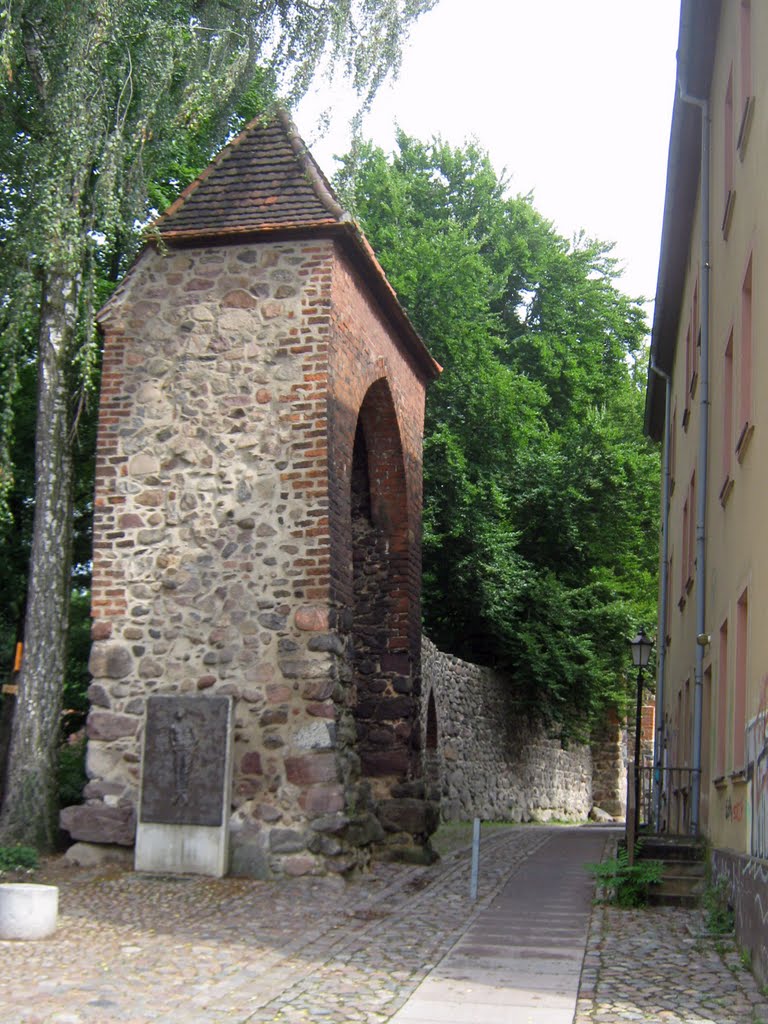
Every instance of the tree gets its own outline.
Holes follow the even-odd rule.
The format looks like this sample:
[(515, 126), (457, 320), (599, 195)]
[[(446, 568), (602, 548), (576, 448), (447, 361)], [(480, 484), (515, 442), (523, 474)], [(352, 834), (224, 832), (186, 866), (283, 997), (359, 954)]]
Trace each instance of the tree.
[[(0, 345), (5, 394), (12, 395), (34, 338), (37, 368), (34, 513), (24, 629), (25, 651), (12, 738), (8, 782), (0, 819), (0, 837), (50, 847), (55, 833), (55, 760), (69, 609), (74, 475), (72, 445), (97, 362), (93, 317), (98, 263), (113, 260), (112, 276), (118, 276), (130, 252), (135, 223), (148, 215), (147, 183), (160, 168), (167, 172), (174, 156), (213, 152), (237, 126), (232, 111), (249, 94), (256, 108), (279, 86), (289, 100), (302, 95), (316, 69), (342, 63), (364, 100), (369, 99), (388, 71), (397, 67), (403, 35), (415, 18), (436, 0), (272, 0), (268, 2), (188, 0), (104, 0), (76, 3), (53, 0), (0, 0), (0, 186), (4, 201), (0, 229), (4, 265), (0, 269)], [(5, 406), (0, 491), (6, 498), (12, 486), (9, 455), (9, 406)]]
[(361, 142), (344, 161), (336, 183), (360, 221), (399, 296), (444, 371), (428, 395), (424, 456), (424, 614), (426, 630), (440, 645), (461, 656), (510, 670), (522, 704), (563, 735), (583, 735), (608, 703), (623, 702), (624, 639), (639, 621), (649, 621), (655, 600), (655, 559), (647, 538), (657, 530), (658, 455), (642, 435), (642, 391), (632, 365), (643, 358), (645, 327), (640, 304), (621, 294), (610, 247), (581, 236), (567, 243), (535, 209), (531, 197), (513, 197), (477, 144), (454, 149), (437, 140), (427, 145), (400, 133), (393, 157)]

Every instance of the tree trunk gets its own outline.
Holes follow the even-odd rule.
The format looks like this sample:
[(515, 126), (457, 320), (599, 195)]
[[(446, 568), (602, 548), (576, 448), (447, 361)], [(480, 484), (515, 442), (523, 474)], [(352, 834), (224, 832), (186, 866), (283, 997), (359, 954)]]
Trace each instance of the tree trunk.
[(40, 849), (51, 849), (58, 834), (57, 755), (65, 666), (71, 583), (72, 506), (73, 502), (70, 375), (77, 302), (77, 280), (73, 274), (61, 271), (48, 273), (43, 280), (39, 337), (37, 415), (35, 450), (35, 506), (24, 634), (24, 649), (11, 742), (4, 800), (0, 817), (0, 842), (22, 842)]

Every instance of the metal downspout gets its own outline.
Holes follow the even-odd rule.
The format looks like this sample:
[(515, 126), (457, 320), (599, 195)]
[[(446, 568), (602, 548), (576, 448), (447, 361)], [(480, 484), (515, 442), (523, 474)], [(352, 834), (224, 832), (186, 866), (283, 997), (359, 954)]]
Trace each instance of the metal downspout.
[(667, 645), (666, 624), (668, 619), (669, 523), (671, 475), (670, 458), (671, 432), (671, 377), (651, 361), (651, 370), (665, 382), (665, 425), (663, 455), (662, 536), (660, 596), (657, 637), (658, 660), (657, 665), (656, 714), (654, 746), (653, 801), (653, 813), (654, 827), (657, 835), (661, 828), (661, 802), (664, 740), (664, 701), (666, 649)]
[(708, 100), (686, 94), (680, 83), (680, 97), (683, 102), (699, 107), (701, 114), (701, 326), (699, 447), (697, 473), (696, 532), (696, 574), (695, 589), (696, 611), (696, 646), (693, 731), (692, 742), (692, 784), (690, 830), (692, 835), (698, 835), (699, 828), (702, 764), (703, 674), (704, 649), (707, 643), (706, 624), (706, 540), (705, 525), (707, 494), (709, 417), (709, 380), (710, 230), (710, 113)]

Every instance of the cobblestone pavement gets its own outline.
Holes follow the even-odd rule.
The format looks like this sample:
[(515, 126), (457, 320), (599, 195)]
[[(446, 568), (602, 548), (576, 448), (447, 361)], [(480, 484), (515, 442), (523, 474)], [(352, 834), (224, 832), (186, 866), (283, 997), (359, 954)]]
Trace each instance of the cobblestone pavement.
[[(51, 938), (36, 942), (0, 942), (0, 1024), (385, 1024), (518, 869), (548, 839), (552, 830), (540, 826), (506, 829), (483, 840), (478, 901), (470, 903), (467, 850), (427, 868), (380, 865), (367, 878), (348, 884), (336, 879), (297, 879), (278, 884), (235, 879), (137, 875), (131, 872), (70, 869), (50, 879), (60, 886), (60, 926)], [(686, 911), (621, 911), (597, 906), (593, 913), (575, 1024), (754, 1024), (768, 1022), (768, 1006), (730, 944), (720, 954), (713, 940), (697, 938), (698, 918)]]
[(733, 938), (706, 935), (701, 911), (672, 908), (648, 908), (633, 910), (597, 905), (593, 910), (574, 1024), (625, 1024), (630, 1021), (645, 1024), (768, 1024), (768, 1001), (761, 993), (747, 966), (743, 963)]
[(384, 1022), (389, 1019), (519, 865), (548, 839), (547, 828), (516, 828), (497, 833), (484, 843), (478, 902), (470, 903), (467, 852), (427, 868), (379, 865), (371, 875), (350, 884), (337, 879), (296, 879), (277, 884), (247, 880), (168, 876), (156, 877), (117, 871), (109, 878), (74, 870), (55, 879), (60, 888), (59, 928), (50, 939), (36, 942), (0, 942), (0, 1022), (6, 1024), (224, 1024)]

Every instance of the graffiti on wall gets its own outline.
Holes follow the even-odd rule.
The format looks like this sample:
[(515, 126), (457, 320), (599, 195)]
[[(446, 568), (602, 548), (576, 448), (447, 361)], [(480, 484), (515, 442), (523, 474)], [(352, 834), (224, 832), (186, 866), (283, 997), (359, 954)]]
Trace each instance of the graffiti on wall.
[(726, 800), (724, 812), (726, 821), (732, 821), (738, 823), (744, 821), (745, 808), (743, 800), (733, 802), (729, 796)]
[(768, 858), (768, 676), (763, 681), (759, 713), (746, 724), (746, 754), (748, 774), (751, 780), (750, 798), (751, 806), (750, 852), (753, 857)]

